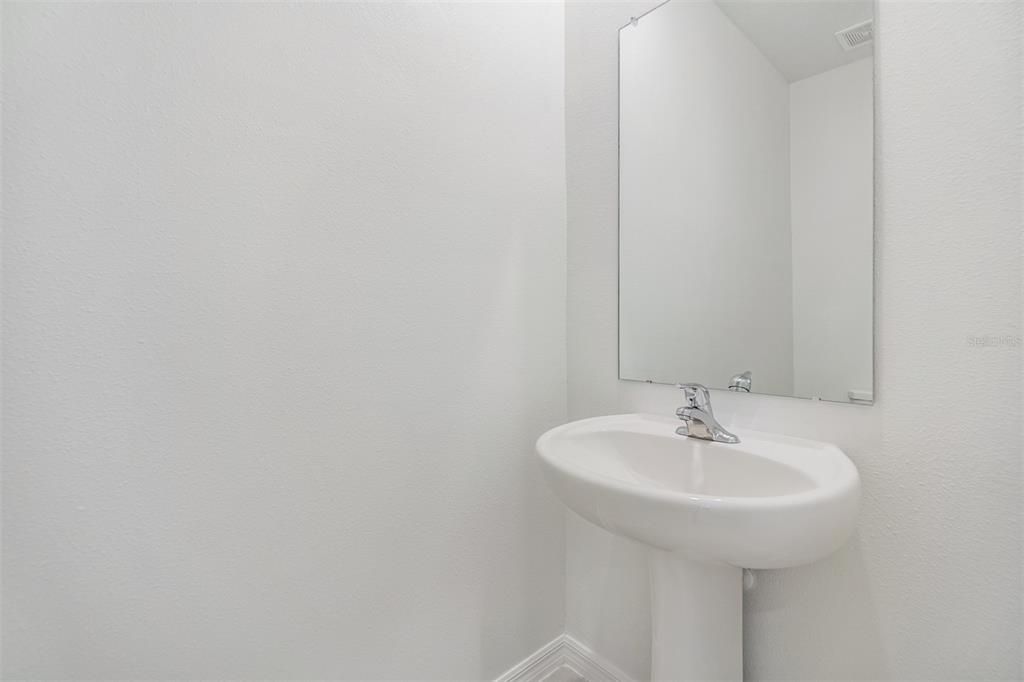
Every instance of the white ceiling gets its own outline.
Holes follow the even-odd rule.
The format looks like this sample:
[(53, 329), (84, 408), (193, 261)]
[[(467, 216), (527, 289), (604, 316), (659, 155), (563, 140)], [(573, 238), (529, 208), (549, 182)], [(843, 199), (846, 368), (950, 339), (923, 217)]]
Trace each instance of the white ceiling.
[(835, 38), (834, 33), (873, 17), (873, 0), (715, 0), (723, 12), (742, 30), (790, 83), (872, 55), (872, 42), (848, 52), (844, 51)]

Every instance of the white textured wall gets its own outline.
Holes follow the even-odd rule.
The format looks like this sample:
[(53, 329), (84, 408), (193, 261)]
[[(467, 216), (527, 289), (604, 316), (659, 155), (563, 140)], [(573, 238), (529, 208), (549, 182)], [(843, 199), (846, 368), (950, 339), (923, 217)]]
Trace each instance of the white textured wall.
[(565, 207), (563, 138), (563, 9), (560, 4), (5, 4), (3, 34), (4, 157), (3, 648), (4, 678), (475, 679), (493, 677), (560, 632), (563, 624), (563, 513), (532, 465), (536, 434), (565, 420)]
[[(790, 236), (789, 83), (712, 0), (670, 3), (621, 32), (620, 107), (620, 223), (621, 377), (666, 382), (694, 381), (725, 388), (734, 374), (752, 369), (759, 392), (789, 395), (793, 390), (793, 296)], [(688, 295), (688, 282), (700, 282), (693, 295)]]
[[(878, 94), (877, 403), (868, 407), (715, 392), (715, 405), (726, 423), (835, 441), (853, 458), (863, 476), (864, 504), (859, 532), (843, 551), (820, 563), (799, 569), (760, 573), (757, 589), (745, 596), (745, 662), (748, 679), (1018, 679), (1021, 675), (1021, 353), (1013, 344), (971, 345), (970, 336), (1021, 334), (1021, 6), (1015, 2), (902, 3), (882, 1), (878, 17)], [(626, 411), (670, 411), (679, 404), (673, 388), (616, 381), (616, 28), (654, 3), (569, 3), (566, 10), (567, 97), (569, 417)], [(567, 629), (640, 678), (648, 672), (646, 565), (638, 549), (571, 516), (567, 534)]]
[(851, 389), (871, 391), (873, 378), (872, 351), (873, 304), (872, 261), (873, 237), (873, 61), (870, 56), (790, 84), (790, 143), (792, 244), (793, 350), (794, 395), (845, 401)]

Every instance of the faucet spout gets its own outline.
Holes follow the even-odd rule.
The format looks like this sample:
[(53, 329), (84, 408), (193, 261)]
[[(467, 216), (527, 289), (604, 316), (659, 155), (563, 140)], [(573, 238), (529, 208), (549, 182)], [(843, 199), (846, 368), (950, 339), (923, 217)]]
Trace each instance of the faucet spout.
[(740, 443), (740, 438), (723, 428), (713, 414), (710, 401), (710, 393), (704, 385), (692, 384), (680, 384), (679, 388), (683, 390), (686, 403), (676, 411), (676, 415), (684, 422), (675, 432), (680, 435), (725, 443)]

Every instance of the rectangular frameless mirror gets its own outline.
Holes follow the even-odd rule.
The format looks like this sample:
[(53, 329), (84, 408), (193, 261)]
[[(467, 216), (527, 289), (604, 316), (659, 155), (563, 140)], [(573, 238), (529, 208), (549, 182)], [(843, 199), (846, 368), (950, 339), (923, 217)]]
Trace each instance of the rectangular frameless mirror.
[(871, 403), (873, 396), (873, 0), (671, 0), (620, 29), (620, 378), (661, 383), (699, 382), (711, 387), (838, 401)]

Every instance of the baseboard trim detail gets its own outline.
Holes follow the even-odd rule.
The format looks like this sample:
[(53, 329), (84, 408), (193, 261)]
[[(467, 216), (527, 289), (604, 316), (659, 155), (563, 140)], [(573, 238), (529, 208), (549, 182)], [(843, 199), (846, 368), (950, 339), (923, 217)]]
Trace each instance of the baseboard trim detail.
[(539, 682), (559, 668), (563, 663), (562, 649), (565, 635), (560, 635), (497, 678), (496, 682)]
[(542, 647), (499, 677), (495, 682), (540, 682), (562, 667), (570, 668), (590, 682), (634, 682), (627, 675), (570, 635), (563, 634)]

